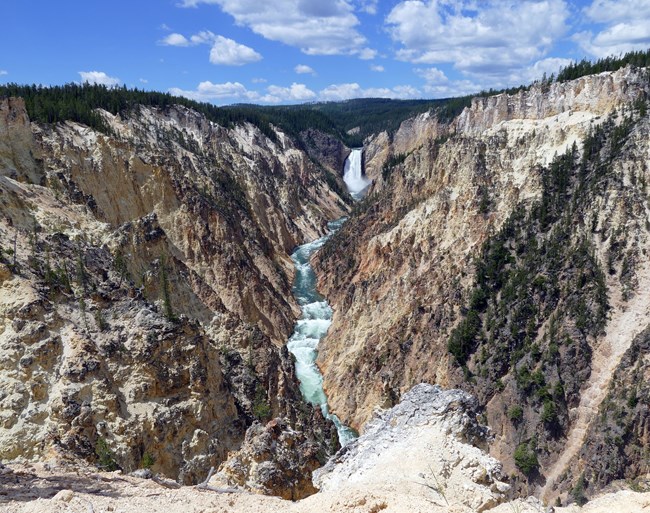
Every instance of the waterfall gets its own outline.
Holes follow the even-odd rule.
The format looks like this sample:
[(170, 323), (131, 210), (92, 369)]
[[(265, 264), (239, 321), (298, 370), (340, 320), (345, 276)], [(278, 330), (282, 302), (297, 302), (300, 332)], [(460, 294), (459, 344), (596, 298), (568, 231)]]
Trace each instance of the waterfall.
[(343, 178), (350, 193), (355, 200), (359, 200), (364, 197), (371, 182), (368, 178), (363, 175), (362, 162), (363, 148), (352, 149), (345, 163), (344, 168), (344, 174)]

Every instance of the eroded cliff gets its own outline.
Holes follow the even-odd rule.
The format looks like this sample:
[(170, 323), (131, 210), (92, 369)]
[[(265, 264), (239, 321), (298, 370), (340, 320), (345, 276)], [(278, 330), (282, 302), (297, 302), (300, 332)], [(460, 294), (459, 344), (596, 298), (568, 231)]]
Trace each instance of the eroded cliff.
[(395, 135), (380, 134), (366, 143), (366, 170), (375, 180), (374, 190), (352, 218), (315, 258), (322, 289), (334, 306), (333, 326), (320, 347), (319, 362), (332, 408), (344, 421), (362, 429), (376, 406), (392, 406), (406, 390), (419, 381), (459, 386), (475, 393), (486, 408), (487, 421), (497, 435), (491, 450), (511, 473), (522, 472), (551, 498), (576, 483), (577, 476), (567, 478), (572, 483), (555, 488), (574, 452), (583, 444), (585, 428), (601, 403), (619, 359), (650, 318), (643, 292), (646, 288), (648, 239), (647, 180), (649, 154), (647, 106), (648, 72), (629, 68), (563, 83), (539, 84), (517, 94), (474, 99), (471, 106), (449, 124), (440, 123), (431, 113), (406, 121)]
[(0, 101), (0, 262), (0, 410), (0, 458), (81, 457), (109, 468), (117, 466), (130, 470), (144, 465), (188, 483), (203, 478), (211, 466), (217, 466), (242, 443), (246, 429), (255, 418), (281, 417), (317, 446), (321, 460), (331, 448), (332, 425), (302, 401), (291, 359), (283, 346), (299, 310), (291, 293), (293, 269), (289, 254), (296, 245), (325, 233), (326, 222), (347, 212), (346, 200), (332, 189), (342, 181), (317, 146), (307, 156), (296, 141), (277, 129), (273, 141), (248, 122), (225, 128), (184, 107), (159, 108), (142, 106), (114, 116), (101, 110), (107, 129), (104, 133), (71, 121), (52, 125), (30, 123), (21, 98)]

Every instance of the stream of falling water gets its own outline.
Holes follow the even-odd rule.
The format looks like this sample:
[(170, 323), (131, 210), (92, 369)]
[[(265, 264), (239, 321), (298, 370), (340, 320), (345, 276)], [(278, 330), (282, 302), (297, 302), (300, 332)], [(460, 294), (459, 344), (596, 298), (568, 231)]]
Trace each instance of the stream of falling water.
[[(302, 314), (295, 327), (294, 332), (287, 343), (287, 348), (295, 356), (296, 374), (300, 382), (300, 388), (305, 400), (320, 407), (324, 415), (333, 421), (336, 426), (340, 443), (344, 446), (357, 437), (357, 432), (342, 424), (337, 416), (329, 412), (326, 396), (323, 389), (323, 377), (315, 362), (318, 354), (317, 349), (319, 341), (328, 331), (332, 318), (332, 310), (328, 303), (316, 290), (316, 277), (310, 263), (310, 257), (345, 223), (346, 217), (328, 223), (329, 233), (325, 236), (299, 247), (291, 256), (296, 269), (296, 274), (293, 292), (301, 308)], [(371, 182), (362, 175), (362, 149), (354, 149), (346, 161), (344, 172), (344, 180), (351, 195), (357, 200), (363, 196)]]

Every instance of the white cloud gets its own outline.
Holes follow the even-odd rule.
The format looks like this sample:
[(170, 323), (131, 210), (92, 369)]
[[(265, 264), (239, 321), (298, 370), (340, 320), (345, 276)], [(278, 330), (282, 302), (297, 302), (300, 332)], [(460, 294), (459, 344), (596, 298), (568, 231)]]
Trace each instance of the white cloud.
[(326, 2), (319, 0), (268, 0), (264, 2), (257, 0), (183, 0), (181, 7), (196, 7), (199, 3), (218, 4), (223, 11), (231, 15), (238, 25), (248, 27), (254, 32), (268, 39), (299, 48), (305, 53), (311, 55), (335, 55), (342, 54), (367, 56), (371, 50), (364, 48), (367, 40), (357, 29), (359, 21), (354, 12), (354, 6), (350, 0), (330, 0)]
[(199, 101), (223, 103), (248, 102), (273, 104), (291, 102), (302, 102), (315, 99), (318, 95), (303, 84), (294, 83), (288, 87), (284, 87), (273, 85), (268, 86), (265, 93), (247, 89), (244, 85), (238, 82), (229, 82), (217, 84), (205, 80), (199, 84), (196, 90), (192, 91), (183, 90), (179, 88), (173, 88), (168, 91), (173, 95), (182, 96)]
[(173, 33), (168, 35), (160, 41), (160, 44), (168, 46), (177, 46), (184, 47), (190, 45), (190, 41), (186, 37), (181, 34)]
[(358, 0), (359, 8), (362, 11), (373, 15), (377, 13), (378, 0)]
[(294, 83), (287, 87), (275, 85), (270, 85), (264, 91), (249, 90), (239, 82), (229, 82), (216, 84), (209, 81), (204, 81), (199, 84), (196, 90), (185, 90), (178, 88), (173, 88), (168, 91), (174, 95), (187, 97), (194, 100), (224, 104), (242, 102), (249, 102), (263, 104), (295, 103), (318, 100), (329, 101), (337, 101), (355, 98), (365, 98), (376, 97), (401, 99), (422, 98), (421, 90), (409, 85), (401, 85), (390, 88), (362, 88), (358, 83), (333, 84), (317, 93), (308, 88), (305, 84)]
[(477, 93), (485, 88), (476, 83), (469, 80), (456, 80), (438, 84), (427, 84), (423, 86), (423, 90), (429, 97), (436, 98), (446, 98), (464, 96)]
[(120, 78), (112, 77), (108, 76), (105, 72), (94, 71), (90, 71), (86, 72), (80, 71), (82, 72), (78, 72), (81, 77), (83, 83), (93, 84), (104, 85), (108, 87), (113, 87), (118, 86), (121, 82)]
[(650, 1), (646, 0), (594, 0), (590, 6), (585, 8), (585, 12), (592, 21), (602, 23), (612, 23), (650, 17)]
[(4, 76), (9, 74), (8, 73), (6, 70), (0, 70), (0, 76)]
[(434, 67), (429, 68), (415, 68), (415, 73), (424, 78), (428, 84), (436, 84), (447, 83), (449, 80), (443, 71)]
[(143, 78), (139, 78), (139, 82), (145, 84), (149, 83), (148, 82), (148, 80)]
[(271, 103), (275, 103), (291, 101), (295, 101), (302, 102), (312, 100), (317, 96), (315, 92), (309, 89), (303, 84), (293, 83), (289, 88), (270, 85), (267, 89), (269, 94), (261, 100)]
[(379, 53), (375, 50), (370, 48), (363, 48), (357, 52), (358, 57), (363, 60), (370, 60), (374, 59), (377, 55)]
[(597, 57), (602, 57), (624, 53), (633, 50), (641, 50), (650, 47), (650, 0), (595, 0), (591, 5), (584, 9), (587, 18), (596, 23), (602, 25), (601, 30), (595, 34), (590, 31), (581, 32), (574, 35), (574, 40), (587, 52)]
[(384, 66), (380, 65), (370, 65), (370, 69), (373, 71), (378, 72), (384, 72), (385, 70)]
[(502, 79), (514, 71), (523, 69), (546, 55), (556, 40), (566, 33), (569, 11), (564, 0), (487, 0), (483, 2), (464, 0), (453, 2), (442, 0), (406, 0), (396, 4), (386, 19), (391, 37), (403, 46), (397, 53), (398, 59), (421, 64), (452, 63), (456, 69), (473, 76), (494, 81)]
[(262, 56), (250, 47), (238, 43), (231, 39), (220, 36), (216, 36), (215, 40), (210, 52), (210, 62), (215, 64), (235, 66), (239, 66), (261, 60)]
[(545, 73), (549, 77), (553, 74), (557, 74), (560, 69), (566, 67), (572, 62), (570, 59), (562, 58), (548, 58), (537, 61), (532, 65), (511, 76), (509, 82), (511, 84), (527, 84), (542, 79)]
[(375, 97), (386, 98), (406, 99), (411, 98), (419, 98), (422, 96), (420, 90), (408, 85), (396, 86), (392, 88), (372, 88), (364, 89), (357, 83), (346, 83), (342, 84), (334, 84), (327, 87), (320, 92), (320, 99), (327, 101), (338, 101), (356, 98), (371, 98)]
[(315, 71), (311, 67), (307, 65), (299, 64), (300, 65), (296, 65), (294, 69), (295, 73), (300, 74), (307, 74), (316, 75)]
[(169, 92), (174, 95), (181, 96), (200, 101), (246, 100), (252, 101), (257, 98), (257, 93), (248, 91), (244, 85), (238, 82), (228, 82), (219, 84), (215, 84), (210, 81), (204, 81), (199, 83), (196, 91), (188, 91), (177, 88), (170, 89)]
[(262, 56), (252, 48), (220, 35), (216, 35), (209, 31), (202, 31), (188, 38), (181, 34), (172, 33), (159, 42), (164, 45), (182, 47), (195, 46), (203, 44), (207, 44), (212, 46), (210, 52), (210, 63), (221, 65), (239, 66), (261, 60)]
[(425, 84), (422, 89), (428, 95), (435, 98), (442, 98), (466, 95), (479, 92), (483, 87), (476, 83), (469, 80), (450, 80), (443, 71), (435, 67), (429, 68), (417, 68), (413, 71), (425, 80)]
[(264, 83), (268, 82), (268, 80), (263, 78), (254, 78), (250, 80), (252, 81), (251, 82), (256, 84), (260, 83)]

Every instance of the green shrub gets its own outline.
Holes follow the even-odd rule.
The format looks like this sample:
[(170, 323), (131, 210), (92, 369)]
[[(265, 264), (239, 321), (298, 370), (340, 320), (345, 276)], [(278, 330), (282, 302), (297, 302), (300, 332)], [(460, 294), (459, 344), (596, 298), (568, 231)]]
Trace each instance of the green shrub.
[(259, 384), (257, 385), (255, 399), (253, 404), (252, 411), (253, 414), (258, 420), (263, 421), (270, 419), (272, 411), (267, 399), (266, 393), (263, 387)]
[(523, 473), (528, 476), (539, 468), (539, 464), (535, 450), (530, 447), (528, 443), (521, 443), (516, 449), (514, 453), (514, 458), (517, 468)]
[(507, 415), (509, 419), (513, 422), (518, 422), (522, 420), (523, 416), (523, 410), (521, 406), (519, 405), (512, 405), (508, 410)]
[(467, 315), (458, 325), (453, 331), (448, 342), (448, 349), (453, 355), (458, 363), (462, 365), (466, 362), (475, 348), (476, 338), (479, 334), (481, 330), (481, 319), (476, 311), (470, 310)]
[(582, 474), (571, 491), (571, 495), (578, 506), (582, 506), (588, 502), (588, 500), (584, 492), (585, 490), (585, 483), (584, 474)]
[(544, 423), (549, 424), (554, 423), (557, 419), (557, 411), (555, 403), (552, 400), (548, 399), (544, 401), (542, 413), (541, 415), (541, 419)]
[(150, 469), (153, 465), (155, 463), (155, 459), (151, 453), (147, 452), (145, 452), (142, 458), (141, 463), (141, 468), (146, 469)]
[(97, 462), (97, 466), (101, 469), (107, 471), (114, 471), (119, 469), (119, 465), (115, 462), (114, 456), (112, 452), (108, 446), (108, 444), (104, 438), (98, 438), (96, 444), (95, 449), (95, 453), (98, 459)]

